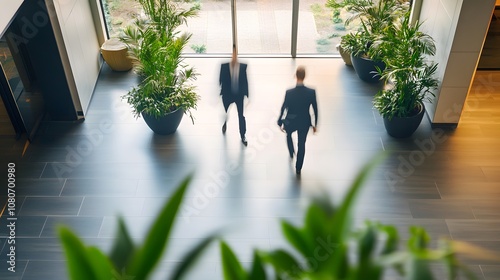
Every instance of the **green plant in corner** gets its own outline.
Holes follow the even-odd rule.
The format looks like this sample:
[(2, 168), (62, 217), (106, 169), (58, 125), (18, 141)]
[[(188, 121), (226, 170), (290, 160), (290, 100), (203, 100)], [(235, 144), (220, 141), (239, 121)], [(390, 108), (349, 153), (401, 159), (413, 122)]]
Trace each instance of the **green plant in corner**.
[(206, 46), (204, 44), (198, 45), (194, 44), (192, 45), (191, 46), (191, 47), (195, 52), (199, 54), (206, 53)]
[(406, 117), (410, 116), (418, 111), (424, 100), (432, 101), (431, 97), (434, 96), (432, 90), (436, 89), (438, 85), (438, 81), (434, 76), (437, 70), (437, 63), (427, 62), (427, 57), (435, 54), (436, 48), (432, 37), (420, 31), (421, 23), (410, 24), (409, 13), (408, 13), (388, 29), (386, 33), (378, 37), (375, 43), (378, 54), (382, 57), (387, 67), (384, 71), (379, 71), (380, 76), (389, 83), (386, 89), (380, 91), (374, 98), (374, 106), (380, 113), (385, 118), (390, 120), (394, 117)]
[[(142, 245), (138, 246), (134, 244), (122, 218), (119, 219), (117, 233), (111, 253), (106, 255), (96, 247), (84, 245), (80, 238), (69, 229), (65, 227), (59, 227), (59, 235), (65, 252), (70, 280), (85, 280), (134, 279), (138, 280), (147, 279), (158, 263), (163, 252), (168, 246), (169, 237), (182, 200), (192, 177), (188, 176), (179, 186), (173, 195), (166, 203), (153, 223)], [(187, 273), (211, 242), (217, 238), (215, 234), (205, 238), (186, 254), (174, 271), (170, 279), (180, 279)]]
[[(362, 168), (343, 200), (338, 207), (323, 197), (317, 199), (307, 208), (303, 227), (297, 227), (286, 221), (281, 222), (283, 235), (296, 253), (280, 248), (269, 251), (255, 251), (252, 265), (247, 272), (231, 249), (225, 242), (221, 242), (220, 249), (222, 257), (222, 266), (225, 280), (248, 280), (285, 279), (308, 280), (381, 280), (389, 269), (393, 269), (406, 279), (436, 279), (431, 269), (432, 264), (441, 263), (446, 267), (449, 279), (455, 279), (460, 271), (469, 279), (475, 279), (473, 273), (457, 259), (456, 254), (463, 253), (497, 261), (500, 258), (483, 249), (457, 241), (443, 240), (438, 249), (429, 248), (430, 237), (422, 227), (410, 227), (410, 237), (405, 248), (399, 248), (400, 240), (397, 229), (393, 226), (367, 221), (363, 227), (353, 231), (351, 214), (356, 203), (356, 199), (370, 173), (377, 164), (383, 160), (385, 154), (380, 154)], [(266, 273), (266, 266), (273, 268), (272, 277)]]
[[(343, 44), (343, 48), (356, 55), (368, 56), (375, 60), (380, 59), (370, 54), (370, 50), (375, 37), (384, 32), (384, 29), (391, 25), (396, 18), (408, 11), (408, 1), (402, 0), (327, 0), (326, 6), (334, 10), (339, 9), (344, 9), (352, 14), (346, 19), (344, 23), (346, 27), (355, 21), (359, 21), (360, 30), (352, 35), (358, 40), (356, 41), (349, 39)], [(347, 34), (342, 37), (350, 35)]]
[(191, 35), (187, 33), (180, 33), (177, 28), (186, 22), (188, 18), (196, 15), (197, 11), (196, 7), (185, 10), (168, 0), (139, 0), (147, 18), (137, 19), (133, 26), (128, 26), (124, 31), (120, 39), (127, 44), (130, 56), (134, 64), (134, 69), (138, 74), (140, 78), (139, 84), (133, 88), (123, 97), (132, 106), (134, 115), (138, 117), (143, 113), (159, 118), (180, 108), (189, 115), (194, 124), (191, 109), (195, 109), (199, 97), (192, 82), (196, 79), (197, 72), (186, 64), (181, 53), (188, 43)]

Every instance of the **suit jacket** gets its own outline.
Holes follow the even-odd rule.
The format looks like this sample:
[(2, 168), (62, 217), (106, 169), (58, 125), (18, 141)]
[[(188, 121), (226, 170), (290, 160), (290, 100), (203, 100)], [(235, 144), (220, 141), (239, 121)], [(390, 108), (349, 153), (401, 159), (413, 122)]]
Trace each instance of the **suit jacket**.
[[(221, 65), (219, 81), (220, 87), (221, 85), (221, 90), (220, 95), (225, 96), (236, 95), (232, 91), (231, 84), (230, 63), (225, 63)], [(248, 96), (248, 92), (249, 92), (248, 88), (247, 69), (247, 64), (239, 63), (238, 91), (237, 94), (238, 95)]]
[[(287, 130), (291, 129), (291, 130), (308, 127), (312, 125), (310, 112), (309, 111), (311, 105), (313, 108), (315, 119), (314, 126), (316, 126), (318, 121), (318, 110), (315, 90), (302, 85), (297, 85), (295, 88), (287, 90), (284, 102), (282, 106), (278, 121), (279, 126), (284, 125)], [(283, 118), (286, 109), (286, 116)]]

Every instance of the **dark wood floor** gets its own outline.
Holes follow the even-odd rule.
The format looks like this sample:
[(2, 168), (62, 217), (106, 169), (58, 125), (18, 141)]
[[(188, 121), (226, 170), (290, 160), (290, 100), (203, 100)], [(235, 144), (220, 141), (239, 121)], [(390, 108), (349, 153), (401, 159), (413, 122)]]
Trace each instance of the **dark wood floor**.
[[(2, 163), (13, 161), (17, 166), (17, 271), (14, 275), (6, 270), (6, 236), (5, 217), (1, 217), (0, 238), (0, 279), (66, 279), (64, 259), (54, 227), (62, 223), (70, 226), (90, 244), (109, 249), (119, 213), (125, 217), (134, 238), (140, 241), (152, 217), (180, 180), (189, 173), (195, 172), (195, 178), (172, 236), (171, 247), (154, 279), (160, 279), (189, 247), (211, 231), (227, 225), (232, 229), (226, 233), (227, 240), (244, 263), (250, 262), (252, 248), (273, 248), (284, 244), (279, 227), (279, 217), (300, 223), (306, 198), (325, 190), (336, 200), (341, 198), (354, 175), (364, 163), (380, 150), (392, 151), (389, 158), (376, 170), (364, 190), (356, 211), (355, 220), (358, 225), (366, 218), (396, 225), (404, 239), (408, 238), (407, 226), (420, 225), (426, 227), (434, 241), (441, 237), (467, 241), (500, 252), (500, 74), (493, 72), (479, 72), (460, 124), (456, 130), (432, 129), (427, 118), (411, 139), (397, 140), (386, 135), (381, 118), (372, 108), (371, 100), (378, 87), (360, 82), (352, 69), (347, 67), (338, 59), (249, 59), (250, 100), (246, 108), (249, 147), (244, 147), (239, 140), (236, 109), (231, 109), (227, 135), (221, 133), (223, 111), (217, 90), (217, 77), (220, 58), (188, 59), (202, 73), (197, 82), (201, 98), (194, 125), (185, 117), (177, 133), (167, 137), (154, 136), (141, 119), (134, 119), (127, 105), (120, 98), (137, 79), (132, 73), (113, 73), (106, 66), (102, 72), (86, 120), (82, 123), (44, 123), (36, 139), (21, 158), (23, 144), (2, 139)], [(284, 135), (275, 124), (285, 89), (294, 85), (294, 70), (301, 63), (307, 70), (306, 84), (317, 89), (320, 115), (319, 132), (315, 135), (309, 134), (302, 180), (296, 180), (293, 168), (288, 159)], [(210, 250), (189, 279), (221, 279), (219, 251), (215, 247)], [(500, 279), (500, 263), (467, 258), (467, 262), (480, 279)], [(216, 193), (207, 198), (207, 191), (215, 185)], [(398, 279), (391, 273), (386, 279)]]

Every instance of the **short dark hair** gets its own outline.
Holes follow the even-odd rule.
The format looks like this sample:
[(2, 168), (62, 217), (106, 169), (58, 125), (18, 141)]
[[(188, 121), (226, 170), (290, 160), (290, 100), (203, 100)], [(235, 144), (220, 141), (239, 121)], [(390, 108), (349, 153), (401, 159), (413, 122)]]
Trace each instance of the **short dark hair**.
[(305, 74), (305, 68), (303, 66), (299, 66), (296, 71), (296, 78), (300, 80), (304, 80), (305, 76), (306, 72)]

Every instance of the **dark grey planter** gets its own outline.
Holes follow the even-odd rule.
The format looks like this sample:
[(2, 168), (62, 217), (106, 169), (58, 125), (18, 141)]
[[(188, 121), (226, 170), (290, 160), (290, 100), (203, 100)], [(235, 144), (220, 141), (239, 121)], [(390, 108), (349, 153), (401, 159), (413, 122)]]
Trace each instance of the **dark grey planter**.
[(161, 135), (166, 135), (173, 134), (177, 129), (181, 121), (184, 114), (184, 110), (180, 108), (162, 117), (158, 118), (155, 117), (143, 112), (141, 114), (144, 119), (146, 123), (154, 133)]
[(384, 118), (384, 125), (389, 135), (396, 138), (405, 138), (409, 137), (416, 131), (420, 124), (423, 118), (425, 111), (424, 105), (420, 102), (420, 109), (418, 113), (412, 116), (406, 117), (393, 117), (391, 120)]
[(377, 66), (383, 71), (385, 68), (385, 64), (381, 61), (374, 61), (370, 59), (359, 56), (355, 56), (351, 54), (351, 58), (352, 64), (359, 78), (364, 81), (370, 83), (376, 83), (380, 81), (380, 77), (377, 71), (376, 66)]

